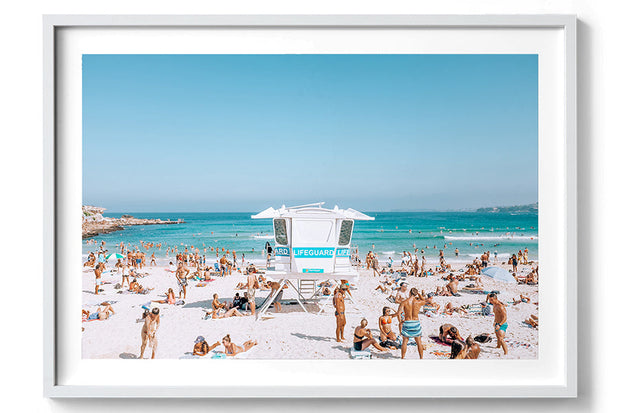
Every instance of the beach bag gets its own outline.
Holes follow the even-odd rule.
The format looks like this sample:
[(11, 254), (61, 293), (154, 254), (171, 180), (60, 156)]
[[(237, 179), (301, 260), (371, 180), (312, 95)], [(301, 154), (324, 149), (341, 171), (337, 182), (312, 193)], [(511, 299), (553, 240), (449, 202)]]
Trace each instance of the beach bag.
[(491, 341), (492, 341), (492, 337), (490, 335), (486, 334), (481, 334), (474, 337), (474, 341), (481, 343), (487, 343)]

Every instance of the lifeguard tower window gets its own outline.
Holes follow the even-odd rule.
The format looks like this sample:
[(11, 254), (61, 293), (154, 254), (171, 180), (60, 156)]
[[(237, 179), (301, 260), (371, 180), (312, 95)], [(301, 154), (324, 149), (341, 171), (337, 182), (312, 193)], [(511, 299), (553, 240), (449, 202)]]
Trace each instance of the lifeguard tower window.
[(339, 241), (338, 243), (340, 246), (349, 245), (351, 238), (352, 234), (353, 222), (352, 220), (343, 220), (341, 226), (339, 237)]
[(274, 219), (274, 223), (275, 237), (276, 243), (282, 245), (288, 245), (288, 239), (287, 234), (286, 223), (284, 219)]

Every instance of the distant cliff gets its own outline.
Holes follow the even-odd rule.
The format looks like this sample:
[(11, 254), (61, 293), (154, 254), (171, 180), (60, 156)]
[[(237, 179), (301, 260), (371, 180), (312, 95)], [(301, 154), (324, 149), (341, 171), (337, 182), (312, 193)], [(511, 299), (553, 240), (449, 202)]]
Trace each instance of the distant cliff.
[(475, 211), (478, 212), (503, 213), (538, 213), (538, 202), (526, 205), (506, 206), (495, 207), (479, 208)]
[(123, 230), (125, 226), (142, 225), (176, 224), (185, 222), (180, 219), (172, 221), (169, 219), (165, 221), (160, 219), (138, 219), (128, 215), (124, 215), (120, 218), (103, 217), (103, 213), (106, 209), (105, 208), (90, 206), (82, 206), (82, 239), (84, 239), (98, 235)]

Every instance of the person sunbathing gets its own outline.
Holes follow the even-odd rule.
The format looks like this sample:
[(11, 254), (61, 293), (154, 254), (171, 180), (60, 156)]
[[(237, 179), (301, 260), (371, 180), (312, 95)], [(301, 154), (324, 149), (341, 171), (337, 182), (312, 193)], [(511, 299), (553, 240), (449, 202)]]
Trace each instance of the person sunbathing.
[(525, 296), (522, 294), (520, 294), (520, 298), (519, 299), (513, 298), (513, 305), (516, 305), (522, 303), (528, 303), (532, 300), (529, 297)]
[(529, 317), (531, 318), (526, 319), (524, 322), (534, 328), (537, 328), (538, 326), (538, 317), (533, 314)]
[(446, 286), (447, 291), (452, 295), (455, 296), (459, 296), (458, 291), (458, 282), (459, 282), (452, 274), (450, 277), (450, 281)]
[(451, 315), (455, 312), (463, 314), (467, 314), (467, 310), (462, 307), (459, 307), (453, 306), (451, 302), (448, 302), (445, 307), (443, 312), (445, 313), (443, 314)]
[(231, 342), (231, 339), (229, 333), (222, 339), (222, 343), (225, 349), (225, 354), (232, 356), (235, 356), (240, 353), (245, 352), (257, 345), (257, 340), (248, 340), (244, 342), (242, 346), (237, 345)]
[(193, 355), (204, 356), (215, 348), (221, 344), (219, 341), (214, 344), (210, 347), (203, 336), (198, 336), (195, 341), (195, 345), (194, 345), (192, 353)]
[(380, 284), (374, 289), (377, 290), (378, 290), (385, 294), (387, 294), (391, 289), (387, 287)]
[(327, 280), (318, 284), (318, 286), (327, 288), (331, 288), (332, 287), (332, 283), (328, 280)]
[(94, 320), (98, 319), (100, 320), (104, 320), (109, 318), (111, 314), (115, 314), (115, 312), (110, 304), (105, 302), (101, 304), (103, 307), (98, 307), (96, 312), (91, 313), (86, 310), (82, 310), (82, 317), (83, 321), (90, 320)]
[(440, 304), (434, 301), (433, 298), (433, 293), (429, 293), (425, 295), (427, 298), (422, 310), (425, 312), (429, 311), (434, 312), (438, 312), (440, 309)]
[(526, 284), (531, 285), (538, 284), (538, 276), (537, 272), (533, 271), (526, 275), (525, 282)]
[(395, 304), (399, 304), (404, 301), (408, 298), (408, 291), (407, 293), (408, 284), (404, 282), (403, 281), (400, 285), (399, 289), (394, 293), (387, 297), (388, 301), (394, 302)]
[(214, 311), (221, 310), (221, 309), (226, 310), (230, 309), (230, 306), (228, 302), (225, 301), (220, 303), (219, 298), (217, 293), (214, 293), (213, 296), (212, 307)]
[(174, 292), (172, 288), (169, 288), (167, 293), (166, 294), (166, 299), (164, 300), (154, 300), (153, 302), (159, 303), (162, 304), (168, 304), (172, 305), (176, 304), (176, 300)]
[(451, 294), (447, 289), (444, 285), (444, 287), (438, 286), (435, 293), (438, 296), (451, 296)]
[(129, 285), (129, 291), (140, 294), (146, 294), (152, 289), (147, 289), (145, 288), (137, 282), (137, 281), (135, 277), (132, 282)]
[(211, 313), (211, 315), (213, 319), (219, 319), (228, 318), (234, 316), (245, 316), (236, 308), (227, 309), (223, 308), (220, 308), (216, 310), (214, 309)]
[(371, 345), (377, 349), (382, 352), (387, 352), (389, 349), (382, 346), (372, 337), (370, 330), (366, 328), (368, 322), (364, 317), (361, 321), (359, 326), (355, 328), (354, 333), (353, 344), (353, 348), (357, 351), (362, 351)]

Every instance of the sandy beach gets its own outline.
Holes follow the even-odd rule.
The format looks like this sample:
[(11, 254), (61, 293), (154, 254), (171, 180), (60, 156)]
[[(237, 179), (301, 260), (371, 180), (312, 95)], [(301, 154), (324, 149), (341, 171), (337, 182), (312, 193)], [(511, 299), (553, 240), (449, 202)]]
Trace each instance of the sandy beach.
[[(284, 289), (281, 314), (270, 308), (264, 318), (257, 320), (253, 316), (233, 317), (222, 319), (205, 319), (205, 310), (211, 310), (212, 295), (217, 292), (221, 301), (231, 302), (235, 293), (245, 291), (235, 289), (237, 284), (247, 279), (242, 273), (233, 271), (231, 275), (223, 277), (216, 276), (203, 287), (198, 287), (198, 282), (190, 280), (184, 305), (153, 304), (152, 300), (163, 300), (168, 289), (178, 290), (174, 273), (169, 270), (168, 260), (158, 258), (156, 266), (146, 266), (137, 272), (143, 276), (137, 280), (143, 287), (153, 289), (146, 295), (127, 292), (126, 286), (121, 289), (114, 288), (122, 279), (114, 270), (104, 272), (102, 290), (98, 296), (94, 294), (95, 277), (92, 268), (83, 268), (83, 309), (94, 312), (102, 302), (109, 302), (116, 313), (108, 319), (83, 322), (82, 358), (137, 358), (140, 352), (143, 306), (160, 308), (161, 324), (157, 336), (159, 341), (156, 358), (178, 359), (190, 357), (196, 336), (203, 336), (210, 345), (221, 340), (227, 334), (239, 345), (248, 340), (256, 340), (258, 344), (247, 352), (233, 358), (264, 359), (349, 359), (354, 329), (364, 317), (374, 337), (379, 337), (378, 320), (384, 306), (397, 310), (399, 306), (387, 300), (388, 294), (375, 290), (381, 277), (373, 276), (372, 270), (360, 269), (360, 276), (352, 291), (354, 301), (346, 300), (346, 314), (345, 343), (336, 343), (334, 308), (329, 296), (321, 303), (308, 305), (308, 314), (295, 301), (296, 292), (292, 288)], [(538, 286), (500, 282), (483, 275), (482, 280), (485, 291), (500, 291), (498, 298), (507, 305), (508, 327), (506, 335), (508, 355), (497, 349), (495, 340), (481, 345), (480, 359), (536, 359), (538, 350), (538, 330), (522, 322), (532, 314), (538, 316)], [(487, 333), (493, 335), (493, 314), (485, 316), (473, 311), (466, 314), (420, 315), (425, 359), (449, 358), (450, 346), (436, 342), (430, 336), (436, 336), (441, 325), (447, 323), (454, 325), (464, 337)], [(459, 284), (460, 297), (433, 296), (442, 309), (449, 302), (456, 306), (469, 305), (473, 309), (487, 297), (483, 294), (468, 293), (461, 289), (470, 282), (464, 281)], [(429, 292), (448, 283), (438, 275), (427, 277), (407, 277), (408, 286)], [(372, 348), (372, 359), (400, 359), (400, 349), (381, 354)], [(513, 299), (520, 294), (530, 297), (530, 302), (513, 305)], [(408, 359), (418, 359), (416, 348), (410, 342), (407, 354)], [(258, 306), (270, 291), (257, 291)], [(532, 265), (520, 266), (519, 274), (526, 275)], [(318, 315), (318, 308), (325, 303), (325, 311)], [(465, 266), (453, 265), (454, 272)], [(509, 268), (506, 264), (491, 264)], [(220, 345), (215, 351), (225, 351)], [(144, 357), (151, 356), (148, 348)]]

